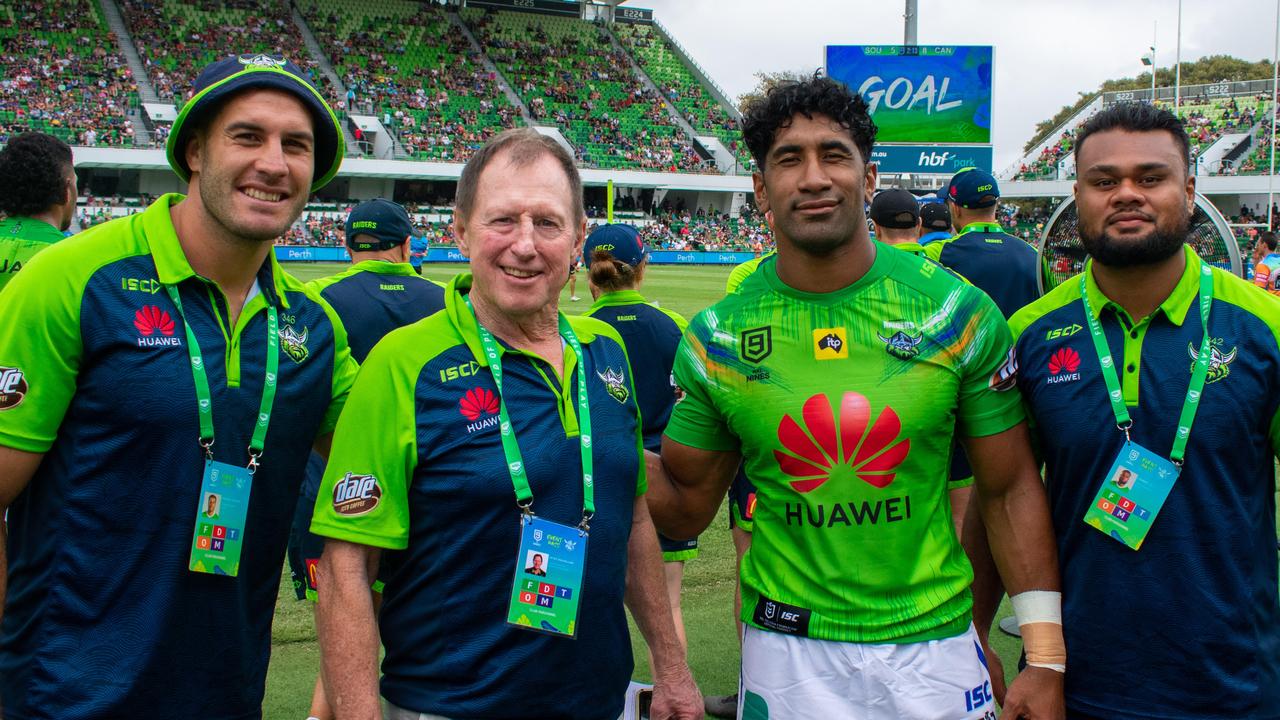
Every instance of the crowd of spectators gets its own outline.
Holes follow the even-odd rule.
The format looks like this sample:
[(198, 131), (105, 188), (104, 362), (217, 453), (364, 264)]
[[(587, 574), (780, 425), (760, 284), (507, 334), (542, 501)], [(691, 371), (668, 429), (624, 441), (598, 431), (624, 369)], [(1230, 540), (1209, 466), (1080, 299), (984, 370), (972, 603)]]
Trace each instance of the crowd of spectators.
[(127, 116), (128, 107), (137, 104), (137, 89), (123, 56), (115, 52), (115, 36), (108, 31), (93, 0), (34, 0), (10, 6), (0, 16), (0, 144), (12, 134), (33, 129), (56, 135), (70, 144), (122, 146), (134, 144), (134, 130)]
[(717, 252), (722, 251), (752, 252), (758, 255), (772, 250), (774, 246), (772, 234), (763, 216), (752, 205), (744, 205), (737, 215), (725, 214), (702, 208), (694, 210), (661, 208), (656, 211), (653, 222), (640, 227), (640, 235), (651, 248), (664, 250)]

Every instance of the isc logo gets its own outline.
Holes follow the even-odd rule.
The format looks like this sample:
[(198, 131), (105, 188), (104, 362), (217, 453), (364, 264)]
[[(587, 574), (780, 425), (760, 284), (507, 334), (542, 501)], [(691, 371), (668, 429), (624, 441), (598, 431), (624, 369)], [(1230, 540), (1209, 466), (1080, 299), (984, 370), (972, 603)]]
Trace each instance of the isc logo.
[(456, 366), (445, 368), (439, 371), (441, 382), (443, 383), (463, 377), (474, 375), (480, 365), (474, 361), (470, 361)]
[(1078, 324), (1074, 323), (1068, 326), (1047, 331), (1046, 336), (1046, 340), (1050, 340), (1060, 338), (1069, 337), (1079, 332), (1084, 328)]
[(984, 682), (984, 684), (969, 690), (965, 691), (966, 711), (972, 711), (985, 705), (993, 701), (994, 698), (991, 691), (990, 682)]
[(348, 472), (344, 478), (335, 484), (333, 496), (333, 506), (336, 513), (343, 515), (361, 515), (371, 511), (379, 504), (382, 493), (375, 475), (356, 475)]

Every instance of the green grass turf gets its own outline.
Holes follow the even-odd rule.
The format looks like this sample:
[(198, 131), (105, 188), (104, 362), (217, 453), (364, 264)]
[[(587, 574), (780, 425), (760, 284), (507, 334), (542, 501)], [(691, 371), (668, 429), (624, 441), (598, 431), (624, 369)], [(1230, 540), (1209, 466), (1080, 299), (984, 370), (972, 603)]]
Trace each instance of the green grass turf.
[[(734, 552), (727, 525), (727, 517), (723, 506), (717, 518), (701, 538), (701, 557), (686, 564), (682, 606), (689, 645), (689, 664), (704, 694), (726, 694), (736, 691), (739, 654), (732, 614), (734, 582)], [(305, 717), (319, 661), (310, 603), (296, 601), (286, 572), (281, 584), (273, 631), (273, 656), (268, 676), (264, 715), (267, 720), (300, 720)], [(653, 266), (648, 271), (641, 291), (650, 299), (689, 318), (723, 296), (724, 285), (731, 267)], [(1021, 642), (993, 630), (991, 640), (1010, 677), (1015, 670)], [(305, 281), (342, 271), (346, 264), (287, 264), (287, 270)], [(567, 290), (561, 295), (560, 307), (568, 313), (584, 311), (590, 304), (585, 272), (578, 275), (579, 302), (570, 302)], [(648, 658), (642, 640), (633, 625), (632, 643), (636, 666), (635, 679), (649, 680)], [(424, 265), (424, 276), (442, 282), (466, 268), (462, 265)], [(1011, 614), (1006, 601), (998, 617)]]

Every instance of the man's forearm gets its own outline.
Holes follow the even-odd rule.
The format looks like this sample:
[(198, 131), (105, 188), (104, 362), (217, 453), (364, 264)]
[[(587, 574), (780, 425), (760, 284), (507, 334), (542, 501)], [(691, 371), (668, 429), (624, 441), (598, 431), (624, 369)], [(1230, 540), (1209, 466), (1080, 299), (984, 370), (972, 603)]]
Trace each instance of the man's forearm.
[(962, 544), (973, 568), (974, 580), (972, 588), (973, 598), (973, 620), (977, 631), (984, 640), (988, 637), (989, 631), (1004, 591), (1002, 583), (989, 547), (986, 528), (977, 502), (971, 502), (968, 506), (963, 525)]
[(320, 561), (318, 583), (317, 628), (322, 654), (322, 672), (330, 703), (338, 720), (378, 720), (381, 716), (378, 687), (377, 664), (379, 641), (371, 591), (369, 566), (358, 546), (330, 541)]
[(653, 525), (667, 537), (678, 540), (695, 538), (711, 524), (732, 481), (740, 460), (740, 455), (736, 453), (699, 450), (664, 438), (661, 456), (649, 451), (645, 452), (646, 471), (649, 490), (646, 495)]
[(675, 630), (674, 621), (666, 588), (660, 547), (643, 498), (638, 498), (629, 541), (625, 599), (638, 628), (650, 650), (654, 663), (653, 674), (656, 681), (659, 677), (687, 671), (684, 653)]
[[(1060, 587), (1056, 548), (1047, 500), (1038, 474), (1032, 470), (1024, 472), (1006, 488), (993, 493), (978, 490), (978, 502), (990, 549), (1001, 578), (1011, 596), (1029, 590), (1059, 591)], [(990, 594), (990, 587), (983, 591)]]

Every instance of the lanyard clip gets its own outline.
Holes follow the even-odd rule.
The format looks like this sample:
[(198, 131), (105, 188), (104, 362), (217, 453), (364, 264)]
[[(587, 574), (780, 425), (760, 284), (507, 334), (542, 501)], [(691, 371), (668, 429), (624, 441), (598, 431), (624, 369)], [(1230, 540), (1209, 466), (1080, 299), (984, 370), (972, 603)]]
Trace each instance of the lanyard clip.
[(247, 465), (247, 470), (251, 476), (255, 474), (259, 466), (259, 462), (258, 461), (262, 454), (259, 450), (255, 452), (251, 447), (249, 450), (249, 461)]
[(1133, 421), (1131, 419), (1117, 424), (1117, 428), (1123, 432), (1126, 438), (1126, 442), (1131, 442), (1130, 431), (1133, 425)]
[(527, 521), (533, 517), (534, 515), (531, 508), (533, 500), (531, 499), (517, 501), (517, 506), (522, 514), (522, 518)]
[(583, 517), (578, 526), (578, 529), (580, 536), (586, 536), (589, 532), (589, 521), (594, 517), (594, 513), (584, 511)]
[(213, 458), (212, 447), (214, 443), (213, 437), (208, 439), (200, 438), (198, 442), (202, 448), (203, 448), (206, 460), (211, 461)]

